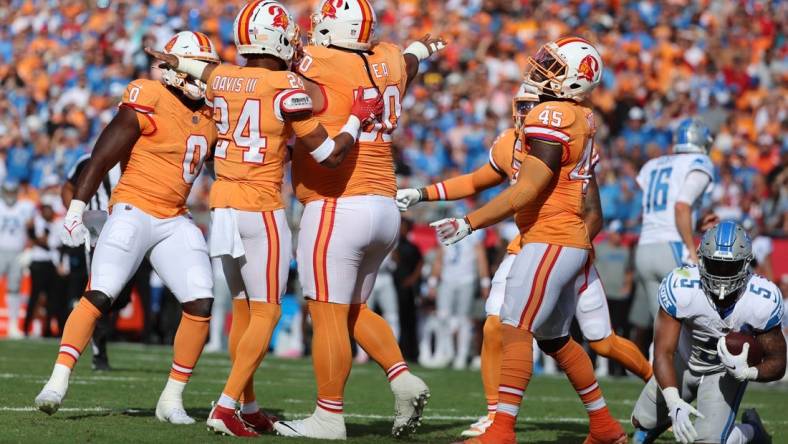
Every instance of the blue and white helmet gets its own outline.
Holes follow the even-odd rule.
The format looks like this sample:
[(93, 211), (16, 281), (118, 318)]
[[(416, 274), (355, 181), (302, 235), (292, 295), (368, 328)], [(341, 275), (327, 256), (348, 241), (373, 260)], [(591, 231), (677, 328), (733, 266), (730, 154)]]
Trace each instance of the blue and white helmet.
[(707, 154), (713, 142), (713, 138), (709, 129), (704, 123), (697, 119), (693, 118), (682, 120), (676, 130), (674, 137), (674, 144), (673, 149), (674, 153), (694, 153)]
[(751, 240), (742, 226), (734, 221), (723, 221), (710, 229), (705, 233), (698, 248), (699, 264), (699, 270), (702, 287), (707, 296), (715, 305), (721, 308), (727, 308), (737, 301), (751, 274), (751, 263), (753, 259)]

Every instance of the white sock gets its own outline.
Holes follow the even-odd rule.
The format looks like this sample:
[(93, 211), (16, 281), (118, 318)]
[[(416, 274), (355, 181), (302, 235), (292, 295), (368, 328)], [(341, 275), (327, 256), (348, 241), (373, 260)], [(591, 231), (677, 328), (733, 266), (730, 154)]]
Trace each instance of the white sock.
[(6, 296), (6, 302), (8, 314), (9, 325), (18, 328), (19, 310), (21, 306), (21, 296), (17, 293), (8, 293)]
[(174, 400), (182, 403), (182, 394), (185, 388), (186, 383), (170, 378), (168, 378), (167, 382), (164, 389), (162, 391), (161, 398), (168, 400)]
[(61, 364), (55, 364), (49, 380), (46, 385), (46, 388), (53, 390), (63, 395), (67, 391), (70, 375), (72, 371), (69, 367)]
[(748, 443), (753, 440), (755, 433), (755, 429), (749, 424), (736, 424), (731, 432), (728, 437), (725, 444), (744, 444)]
[(217, 403), (219, 406), (235, 410), (235, 409), (237, 405), (237, 401), (227, 395), (223, 393), (222, 393)]
[(246, 414), (251, 414), (255, 413), (259, 411), (259, 407), (256, 401), (257, 400), (246, 403), (242, 403), (241, 406), (241, 413)]

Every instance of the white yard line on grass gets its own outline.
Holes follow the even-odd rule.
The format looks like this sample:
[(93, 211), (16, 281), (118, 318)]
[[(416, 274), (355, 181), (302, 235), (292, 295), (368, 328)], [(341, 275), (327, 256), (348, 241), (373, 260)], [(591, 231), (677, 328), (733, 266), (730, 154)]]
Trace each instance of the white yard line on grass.
[[(519, 417), (526, 422), (549, 422), (572, 423), (584, 424), (588, 422), (587, 417), (543, 416), (539, 417), (533, 416)], [(140, 413), (140, 410), (132, 409), (113, 409), (101, 407), (72, 408), (66, 407), (58, 410), (62, 412), (74, 412), (78, 413), (97, 412)], [(426, 421), (473, 421), (478, 420), (478, 416), (468, 415), (428, 415), (423, 418)], [(392, 415), (349, 413), (344, 413), (345, 418), (380, 420), (388, 420), (392, 419)], [(16, 407), (0, 406), (0, 412), (34, 412), (38, 410), (34, 407), (29, 406), (21, 407)], [(289, 418), (302, 418), (311, 415), (311, 412), (285, 412), (284, 415)], [(764, 420), (764, 424), (779, 425), (788, 425), (788, 420), (780, 420), (774, 421)], [(619, 422), (625, 423), (630, 420), (627, 418), (617, 418)]]

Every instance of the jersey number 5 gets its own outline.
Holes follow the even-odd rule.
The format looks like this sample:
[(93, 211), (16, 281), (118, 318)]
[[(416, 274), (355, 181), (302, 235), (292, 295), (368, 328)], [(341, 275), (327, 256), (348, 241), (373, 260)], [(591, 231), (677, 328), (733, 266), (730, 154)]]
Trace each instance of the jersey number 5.
[[(246, 163), (263, 164), (265, 160), (265, 153), (267, 149), (267, 137), (261, 134), (261, 111), (262, 105), (260, 99), (246, 99), (232, 135), (232, 141), (235, 145), (243, 150), (242, 160)], [(228, 102), (222, 97), (218, 96), (213, 99), (214, 113), (214, 118), (220, 140), (217, 144), (215, 151), (215, 158), (226, 159), (230, 140), (228, 134), (230, 127)]]

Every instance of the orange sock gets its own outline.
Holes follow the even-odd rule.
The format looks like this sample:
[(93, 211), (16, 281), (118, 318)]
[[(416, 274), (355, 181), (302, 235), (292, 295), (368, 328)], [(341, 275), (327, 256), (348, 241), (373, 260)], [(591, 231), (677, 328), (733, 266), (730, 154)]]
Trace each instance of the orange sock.
[(210, 317), (204, 317), (196, 316), (183, 312), (181, 320), (175, 336), (173, 347), (173, 361), (170, 373), (170, 378), (183, 383), (187, 383), (200, 356), (207, 339), (209, 332)]
[(97, 321), (102, 315), (98, 308), (93, 305), (90, 301), (83, 297), (74, 309), (70, 314), (65, 325), (61, 340), (58, 357), (55, 363), (63, 365), (71, 369), (75, 366), (78, 359), (90, 339), (92, 335)]
[(501, 324), (502, 346), (503, 351), (500, 374), (500, 379), (497, 410), (493, 424), (481, 438), (483, 443), (501, 443), (514, 442), (514, 428), (522, 399), (532, 374), (533, 360), (533, 336), (531, 332), (506, 324)]
[(388, 323), (380, 316), (368, 308), (366, 304), (351, 305), (349, 316), (349, 328), (354, 338), (367, 354), (386, 371), (387, 377), (390, 382), (409, 369), (405, 362), (397, 341)]
[[(281, 305), (257, 301), (250, 301), (249, 306), (251, 316), (247, 327), (237, 346), (231, 371), (222, 394), (228, 396), (233, 400), (238, 401), (249, 381), (253, 379), (254, 374), (268, 349), (272, 333), (281, 315)], [(245, 398), (244, 402), (248, 403), (253, 401)]]
[(567, 377), (580, 397), (590, 415), (594, 411), (602, 409), (606, 406), (601, 389), (598, 384), (594, 373), (594, 369), (590, 359), (582, 347), (572, 339), (570, 339), (561, 349), (554, 353), (550, 354), (557, 362), (560, 368), (566, 373)]
[(503, 349), (500, 317), (496, 316), (487, 316), (483, 330), (483, 341), (481, 351), (481, 377), (487, 402), (488, 414), (492, 414), (496, 411), (498, 400), (498, 391), (500, 380), (500, 373)]
[(317, 406), (331, 413), (342, 413), (344, 388), (351, 369), (352, 359), (348, 321), (350, 305), (321, 302), (310, 300), (308, 306), (313, 325), (312, 356), (317, 385)]
[(609, 336), (599, 341), (590, 341), (589, 344), (592, 350), (600, 355), (618, 362), (628, 370), (647, 382), (653, 374), (652, 366), (634, 343), (613, 333)]
[[(249, 302), (246, 298), (234, 298), (232, 301), (232, 320), (228, 340), (228, 349), (231, 362), (235, 361), (237, 346), (241, 339), (249, 324), (251, 316)], [(252, 376), (246, 383), (239, 401), (243, 404), (246, 403), (251, 403), (256, 400), (256, 396), (254, 392), (254, 379)]]

